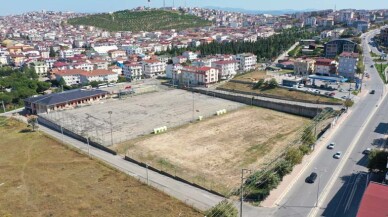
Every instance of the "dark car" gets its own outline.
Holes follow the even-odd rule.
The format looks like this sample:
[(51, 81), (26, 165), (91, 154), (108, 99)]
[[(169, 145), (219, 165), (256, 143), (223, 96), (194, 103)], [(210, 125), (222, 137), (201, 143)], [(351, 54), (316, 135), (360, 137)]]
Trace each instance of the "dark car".
[(371, 94), (375, 94), (375, 90), (371, 90), (370, 93)]
[(310, 174), (311, 175), (307, 177), (306, 180), (307, 183), (314, 183), (317, 177), (317, 173), (313, 172)]

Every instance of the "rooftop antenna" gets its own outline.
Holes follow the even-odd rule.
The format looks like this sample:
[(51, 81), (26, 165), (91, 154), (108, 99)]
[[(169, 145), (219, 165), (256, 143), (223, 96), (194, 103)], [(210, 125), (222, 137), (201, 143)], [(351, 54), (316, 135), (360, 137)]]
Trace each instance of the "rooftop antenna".
[(165, 9), (165, 0), (163, 0), (163, 6)]
[(173, 0), (173, 9), (175, 6), (175, 0)]
[(335, 3), (334, 12), (336, 12), (336, 5)]
[(148, 0), (148, 7), (150, 10), (150, 0)]

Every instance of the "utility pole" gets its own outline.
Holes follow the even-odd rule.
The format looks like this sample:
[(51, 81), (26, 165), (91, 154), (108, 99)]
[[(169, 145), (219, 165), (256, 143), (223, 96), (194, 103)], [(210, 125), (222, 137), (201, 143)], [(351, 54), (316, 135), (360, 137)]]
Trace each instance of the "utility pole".
[(111, 117), (113, 112), (112, 111), (108, 111), (108, 113), (110, 117), (110, 125), (111, 139), (111, 144), (113, 147), (113, 130), (112, 127), (113, 129), (112, 122), (112, 118)]
[(149, 185), (149, 181), (148, 168), (148, 164), (146, 164), (146, 173), (147, 185)]
[(89, 158), (90, 156), (90, 146), (89, 141), (89, 137), (87, 134), (86, 140), (87, 138), (88, 152)]
[(251, 173), (251, 170), (247, 169), (242, 169), (241, 181), (240, 194), (240, 217), (241, 217), (243, 216), (242, 212), (243, 214), (243, 194), (244, 178), (245, 180), (244, 176), (244, 173), (247, 172)]
[(194, 121), (194, 117), (195, 103), (194, 105), (195, 100), (194, 91), (192, 91), (192, 100), (193, 98), (192, 105), (192, 120), (194, 123), (195, 119)]

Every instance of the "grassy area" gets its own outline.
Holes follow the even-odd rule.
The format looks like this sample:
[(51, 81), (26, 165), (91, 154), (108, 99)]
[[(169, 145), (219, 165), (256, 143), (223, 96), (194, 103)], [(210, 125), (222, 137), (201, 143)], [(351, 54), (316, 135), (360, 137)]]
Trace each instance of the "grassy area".
[(219, 86), (222, 88), (230, 89), (231, 91), (236, 90), (249, 92), (261, 94), (265, 94), (269, 96), (282, 97), (287, 99), (296, 100), (305, 100), (309, 101), (313, 103), (319, 102), (323, 102), (336, 103), (341, 104), (341, 100), (334, 98), (325, 97), (303, 92), (297, 91), (291, 91), (287, 89), (283, 88), (276, 88), (263, 90), (257, 89), (253, 89), (251, 85), (237, 83), (229, 82)]
[(14, 217), (27, 216), (153, 216), (157, 217), (162, 216), (203, 216), (202, 214), (180, 202), (140, 182), (97, 161), (83, 155), (38, 132), (30, 132), (26, 129), (26, 125), (9, 119), (6, 122), (0, 118), (0, 155), (0, 216)]
[(234, 78), (234, 80), (245, 81), (249, 82), (258, 81), (258, 80), (267, 78), (269, 76), (267, 76), (265, 71), (253, 71), (255, 72), (250, 72), (238, 75)]
[(292, 57), (299, 57), (301, 54), (302, 46), (296, 46), (294, 49), (289, 52), (288, 53), (289, 56)]
[(375, 64), (375, 66), (380, 76), (385, 83), (387, 83), (388, 82), (384, 72), (385, 72), (386, 67), (387, 69), (388, 64)]
[(136, 12), (127, 10), (125, 11), (118, 11), (111, 14), (105, 13), (70, 19), (68, 21), (69, 24), (78, 25), (95, 26), (110, 31), (130, 31), (135, 32), (144, 31), (167, 30), (173, 29), (180, 30), (197, 27), (210, 26), (211, 22), (192, 15), (183, 15), (177, 12), (159, 10), (143, 11)]
[(381, 56), (374, 53), (375, 52), (370, 51), (371, 58), (372, 57), (379, 57)]
[(293, 70), (281, 69), (283, 70), (281, 70), (277, 73), (282, 74), (291, 74), (295, 71)]

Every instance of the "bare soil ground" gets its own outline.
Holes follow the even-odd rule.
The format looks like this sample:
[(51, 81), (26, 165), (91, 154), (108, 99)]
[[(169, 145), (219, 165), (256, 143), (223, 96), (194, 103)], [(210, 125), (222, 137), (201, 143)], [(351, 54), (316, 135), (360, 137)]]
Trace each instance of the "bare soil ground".
[(258, 80), (267, 78), (270, 76), (267, 76), (265, 71), (253, 71), (255, 72), (251, 72), (236, 76), (236, 77), (232, 79), (236, 80), (252, 82), (258, 81)]
[(252, 85), (237, 83), (232, 82), (228, 82), (220, 86), (220, 87), (232, 90), (236, 90), (249, 92), (263, 94), (271, 95), (279, 97), (283, 97), (287, 99), (300, 100), (306, 100), (311, 102), (312, 103), (323, 102), (338, 103), (341, 101), (338, 99), (334, 98), (330, 98), (312, 94), (302, 92), (298, 91), (291, 91), (287, 89), (283, 88), (276, 88), (264, 90), (254, 89), (253, 90)]
[(28, 132), (25, 125), (15, 121), (7, 121), (6, 127), (1, 117), (0, 132), (1, 137), (0, 144), (0, 216), (15, 217), (29, 216), (33, 217), (44, 216), (112, 216), (169, 216), (173, 217), (180, 216), (202, 216), (204, 215), (178, 201), (122, 173), (108, 167), (96, 161), (78, 153), (50, 138), (37, 132)]
[(187, 179), (205, 187), (211, 188), (225, 194), (240, 183), (241, 168), (249, 168), (255, 171), (272, 159), (275, 154), (281, 152), (297, 133), (302, 126), (307, 123), (308, 119), (266, 109), (254, 107), (247, 107), (221, 116), (209, 118), (201, 122), (190, 124), (174, 129), (163, 134), (142, 137), (126, 142), (115, 147), (119, 152), (124, 153), (133, 158), (149, 164), (155, 167)]

